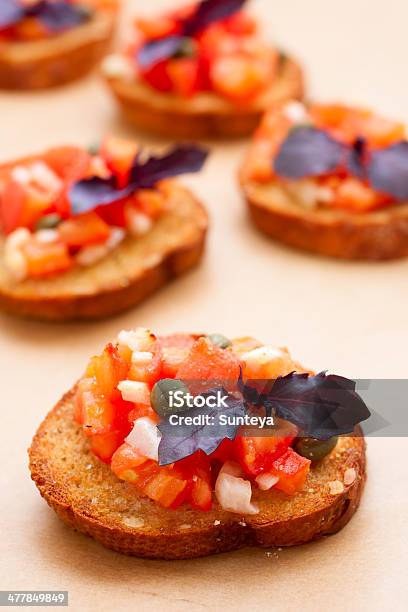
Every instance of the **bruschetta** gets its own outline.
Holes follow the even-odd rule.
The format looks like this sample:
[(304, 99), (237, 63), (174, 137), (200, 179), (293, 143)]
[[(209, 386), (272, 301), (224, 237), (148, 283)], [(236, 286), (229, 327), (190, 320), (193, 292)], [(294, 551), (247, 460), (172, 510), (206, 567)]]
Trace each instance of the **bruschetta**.
[(255, 19), (241, 9), (244, 4), (243, 0), (204, 0), (180, 10), (150, 19), (139, 18), (135, 20), (136, 33), (133, 43), (122, 53), (109, 56), (103, 61), (103, 73), (126, 118), (138, 128), (166, 136), (187, 138), (242, 137), (253, 132), (263, 112), (274, 102), (303, 97), (302, 71), (297, 62), (263, 40)]
[[(149, 329), (122, 330), (115, 341), (90, 360), (84, 376), (63, 397), (39, 427), (29, 450), (31, 476), (43, 497), (65, 523), (119, 552), (149, 558), (179, 559), (202, 556), (249, 546), (289, 546), (304, 543), (339, 531), (357, 511), (366, 478), (365, 443), (358, 423), (367, 418), (367, 408), (348, 379), (305, 371), (285, 349), (278, 349), (247, 337), (231, 340), (219, 334), (202, 335), (180, 334), (156, 337)], [(330, 409), (342, 415), (335, 426), (336, 416), (327, 412), (330, 389), (336, 393)], [(303, 399), (307, 410), (298, 409)]]
[(385, 118), (367, 109), (338, 104), (313, 104), (306, 106), (298, 102), (291, 102), (279, 107), (273, 107), (266, 114), (256, 132), (240, 172), (240, 181), (251, 217), (258, 228), (275, 239), (290, 246), (337, 258), (368, 260), (384, 260), (408, 256), (408, 143), (404, 125), (400, 122)]
[(86, 75), (91, 69), (97, 65), (108, 50), (113, 35), (118, 5), (117, 0), (0, 0), (0, 88), (24, 90), (41, 89), (64, 84)]
[(103, 317), (117, 313), (136, 304), (172, 278), (180, 275), (199, 262), (203, 252), (207, 227), (207, 214), (197, 198), (173, 178), (181, 173), (198, 171), (204, 162), (207, 151), (193, 146), (178, 146), (161, 156), (147, 156), (134, 142), (107, 136), (96, 150), (89, 151), (76, 147), (62, 147), (0, 166), (0, 307), (11, 313), (40, 319), (61, 320)]

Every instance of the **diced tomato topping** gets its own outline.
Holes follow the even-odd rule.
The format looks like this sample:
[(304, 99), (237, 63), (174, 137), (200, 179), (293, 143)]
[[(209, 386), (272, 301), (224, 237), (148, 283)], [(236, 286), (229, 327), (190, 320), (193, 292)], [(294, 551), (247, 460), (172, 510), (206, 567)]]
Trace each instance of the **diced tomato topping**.
[(106, 433), (93, 435), (90, 439), (90, 447), (94, 454), (102, 461), (109, 464), (114, 453), (123, 441), (122, 432), (118, 431), (113, 431)]
[(187, 500), (191, 503), (192, 507), (205, 511), (211, 510), (212, 504), (212, 491), (211, 472), (210, 459), (203, 451), (199, 450), (192, 455), (182, 460), (177, 462), (176, 466), (177, 470), (189, 483), (188, 489), (186, 494)]
[(379, 193), (367, 185), (359, 179), (354, 177), (349, 177), (341, 180), (335, 193), (335, 206), (356, 212), (365, 212), (383, 207), (385, 205), (392, 202), (392, 198), (386, 194)]
[(246, 434), (239, 435), (235, 438), (234, 443), (236, 456), (243, 470), (251, 476), (255, 476), (263, 472), (267, 472), (272, 468), (273, 462), (287, 450), (289, 446), (297, 435), (297, 428), (289, 422), (282, 421), (271, 436), (265, 436), (258, 429), (252, 437), (250, 429)]
[(138, 147), (136, 143), (128, 139), (125, 139), (109, 136), (103, 140), (100, 151), (100, 155), (105, 161), (108, 167), (116, 177), (118, 182), (118, 186), (122, 188), (126, 186), (129, 180), (129, 175), (133, 162), (138, 151)]
[(230, 349), (236, 354), (240, 357), (240, 354), (248, 352), (254, 349), (262, 346), (261, 342), (252, 337), (247, 336), (243, 337), (236, 338), (231, 341), (231, 345)]
[(109, 399), (118, 395), (117, 386), (119, 382), (126, 379), (129, 371), (129, 365), (120, 355), (117, 347), (109, 343), (100, 356), (94, 356), (90, 362), (86, 374), (91, 377), (95, 377), (97, 391), (104, 397)]
[(39, 278), (58, 273), (64, 272), (68, 270), (72, 267), (74, 262), (70, 256), (66, 245), (59, 242), (47, 243), (42, 243), (32, 238), (21, 247), (26, 260), (28, 276), (35, 278)]
[(287, 494), (292, 495), (301, 489), (304, 484), (311, 465), (311, 461), (301, 456), (290, 447), (289, 447), (287, 451), (277, 459), (273, 463), (271, 471), (275, 476), (279, 477), (279, 481), (275, 484), (275, 488), (280, 490)]
[(224, 20), (223, 24), (227, 32), (240, 36), (244, 35), (250, 35), (255, 33), (257, 29), (257, 25), (255, 20), (252, 16), (247, 13), (243, 11), (240, 11), (225, 20)]
[(165, 508), (176, 508), (182, 503), (188, 482), (179, 477), (175, 471), (173, 474), (171, 468), (164, 469), (162, 468), (147, 482), (142, 491), (151, 499), (155, 501)]
[(219, 93), (237, 102), (249, 100), (259, 94), (265, 86), (266, 76), (264, 65), (255, 59), (244, 54), (237, 53), (220, 57), (213, 62), (210, 74), (213, 87)]
[(194, 337), (188, 334), (173, 334), (175, 335), (163, 336), (158, 339), (162, 349), (162, 378), (175, 378), (178, 370), (183, 362), (187, 357), (191, 348), (195, 341)]
[(136, 363), (131, 364), (129, 372), (129, 379), (147, 383), (151, 388), (159, 379), (161, 374), (162, 364), (162, 359), (160, 343), (156, 340), (149, 352), (152, 352), (153, 356), (152, 360), (146, 365), (139, 365)]
[(79, 248), (88, 245), (106, 241), (110, 234), (110, 227), (94, 212), (90, 212), (66, 220), (61, 223), (58, 228), (58, 232), (61, 240), (69, 247), (74, 248)]
[(134, 483), (137, 479), (136, 468), (146, 463), (154, 464), (154, 462), (142, 457), (132, 446), (125, 442), (116, 450), (112, 458), (111, 465), (112, 470), (120, 479), (129, 481)]
[(167, 67), (167, 73), (172, 85), (172, 91), (176, 94), (185, 97), (190, 97), (200, 89), (199, 82), (200, 69), (198, 60), (195, 58), (178, 58), (169, 60)]
[(110, 226), (125, 227), (127, 224), (125, 214), (125, 204), (126, 200), (122, 200), (106, 205), (97, 207), (94, 212), (106, 223)]
[(40, 40), (46, 37), (48, 33), (47, 29), (44, 25), (41, 20), (35, 17), (26, 17), (14, 26), (14, 35), (18, 40), (25, 41), (33, 41)]
[(188, 355), (179, 368), (177, 372), (177, 378), (187, 382), (192, 393), (198, 393), (208, 387), (205, 381), (209, 381), (222, 385), (227, 389), (234, 388), (239, 377), (240, 373), (240, 363), (236, 356), (231, 352), (218, 347), (202, 336), (193, 345)]
[(173, 84), (168, 71), (168, 60), (163, 60), (154, 65), (150, 68), (146, 70), (141, 70), (141, 73), (145, 81), (149, 84), (155, 89), (162, 92), (171, 92)]
[(137, 18), (135, 21), (136, 28), (149, 40), (160, 39), (169, 36), (178, 32), (179, 28), (176, 20), (170, 17), (163, 16), (157, 19), (151, 19)]
[(113, 405), (109, 398), (105, 397), (100, 393), (96, 381), (92, 378), (83, 378), (78, 385), (76, 392), (75, 405), (76, 403), (75, 416), (77, 421), (84, 426), (84, 431), (87, 436), (102, 435), (110, 432), (115, 414)]
[(143, 189), (137, 191), (134, 196), (137, 205), (141, 210), (141, 211), (147, 215), (151, 218), (156, 218), (162, 213), (165, 208), (167, 203), (167, 199), (163, 193), (157, 189)]
[(78, 180), (87, 176), (90, 167), (91, 157), (87, 151), (78, 147), (67, 146), (50, 149), (42, 157), (44, 162), (51, 167), (58, 176), (64, 180), (72, 182)]
[(90, 168), (91, 158), (88, 152), (77, 147), (68, 147), (60, 147), (49, 150), (42, 158), (45, 163), (61, 178), (63, 179), (66, 184), (62, 192), (54, 204), (56, 211), (64, 218), (70, 216), (70, 202), (68, 196), (69, 189), (72, 183), (88, 176)]
[(405, 138), (405, 127), (403, 123), (390, 120), (374, 114), (371, 110), (350, 107), (342, 105), (313, 105), (310, 110), (311, 117), (317, 126), (322, 128), (329, 129), (334, 135), (347, 142), (353, 142), (357, 137), (364, 137), (369, 145), (375, 147), (385, 147)]
[(10, 180), (5, 183), (0, 196), (0, 222), (2, 230), (7, 234), (11, 232), (19, 226), (27, 198), (26, 190), (17, 182)]

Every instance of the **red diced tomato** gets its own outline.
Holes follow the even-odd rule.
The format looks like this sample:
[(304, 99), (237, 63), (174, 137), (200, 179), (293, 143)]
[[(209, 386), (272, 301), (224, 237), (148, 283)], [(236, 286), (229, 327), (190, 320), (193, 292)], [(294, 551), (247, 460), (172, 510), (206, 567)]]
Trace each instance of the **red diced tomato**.
[(154, 65), (150, 68), (146, 70), (141, 70), (141, 74), (145, 81), (155, 89), (162, 92), (169, 92), (172, 90), (173, 84), (171, 79), (168, 73), (168, 60), (163, 60)]
[(117, 431), (114, 431), (106, 433), (93, 435), (90, 439), (90, 445), (91, 449), (96, 456), (102, 461), (106, 463), (110, 463), (112, 456), (117, 449), (123, 441), (122, 433)]
[(170, 17), (163, 17), (153, 19), (137, 18), (135, 21), (136, 28), (145, 36), (147, 40), (160, 39), (169, 36), (178, 32), (179, 28), (176, 20)]
[(175, 467), (182, 477), (188, 481), (188, 486), (186, 492), (186, 500), (190, 502), (192, 507), (205, 511), (211, 510), (212, 504), (212, 491), (211, 472), (210, 459), (203, 451), (199, 450), (192, 455), (177, 462)]
[(129, 365), (120, 355), (116, 345), (108, 344), (101, 355), (95, 356), (91, 359), (86, 373), (88, 377), (94, 377), (96, 381), (96, 388), (98, 393), (107, 398), (114, 398), (118, 395), (115, 392), (119, 382), (126, 379), (129, 371)]
[(49, 243), (42, 243), (33, 238), (21, 247), (27, 263), (27, 270), (28, 276), (35, 278), (39, 278), (58, 273), (62, 273), (72, 268), (74, 262), (70, 256), (66, 245), (59, 242)]
[(163, 193), (157, 189), (144, 189), (137, 191), (134, 197), (137, 206), (148, 216), (153, 219), (158, 217), (166, 209), (167, 199)]
[(223, 24), (227, 32), (231, 33), (238, 36), (244, 36), (253, 34), (256, 32), (257, 28), (256, 20), (252, 16), (247, 13), (243, 11), (239, 11), (224, 21)]
[(90, 212), (63, 221), (58, 227), (59, 236), (63, 243), (69, 247), (73, 248), (77, 248), (106, 241), (110, 234), (110, 227), (94, 212)]
[(24, 209), (27, 199), (27, 195), (25, 189), (17, 182), (9, 179), (4, 186), (0, 198), (0, 222), (2, 230), (7, 234), (13, 231), (21, 225), (21, 221)]
[(85, 378), (80, 381), (76, 393), (76, 401), (75, 416), (77, 421), (83, 425), (85, 434), (91, 436), (109, 433), (112, 428), (112, 424), (114, 417), (114, 407), (110, 400), (102, 396), (99, 392), (95, 381), (90, 378)]
[(392, 198), (386, 194), (379, 193), (367, 185), (359, 179), (354, 177), (348, 177), (340, 182), (335, 193), (335, 206), (355, 212), (364, 212), (374, 210), (392, 202)]
[(287, 494), (292, 495), (299, 491), (303, 486), (310, 468), (311, 461), (301, 456), (290, 447), (289, 447), (287, 451), (277, 459), (273, 463), (271, 471), (275, 476), (279, 477), (279, 481), (276, 483), (275, 488), (280, 490)]
[(197, 59), (193, 58), (177, 58), (169, 60), (167, 67), (167, 72), (172, 84), (172, 91), (176, 94), (185, 97), (190, 97), (196, 93), (199, 89), (199, 63)]
[(289, 422), (281, 421), (276, 429), (271, 432), (272, 436), (265, 436), (257, 429), (252, 437), (250, 430), (241, 435), (236, 436), (234, 442), (236, 457), (244, 471), (251, 476), (255, 476), (263, 472), (268, 472), (272, 467), (274, 461), (280, 456), (285, 453), (291, 443), (297, 435), (297, 428)]
[(112, 458), (111, 465), (112, 471), (121, 479), (131, 482), (135, 482), (137, 479), (136, 468), (144, 464), (154, 464), (154, 462), (142, 457), (132, 446), (125, 442), (116, 450)]
[(151, 478), (143, 488), (144, 494), (164, 507), (169, 508), (177, 508), (184, 501), (183, 496), (187, 486), (187, 481), (180, 478), (169, 468), (161, 468), (156, 475)]
[(127, 223), (125, 215), (125, 200), (121, 200), (110, 204), (98, 207), (95, 209), (95, 213), (106, 223), (110, 226), (126, 227)]
[(226, 389), (235, 388), (235, 386), (240, 374), (240, 363), (236, 356), (231, 352), (218, 347), (205, 338), (202, 337), (195, 341), (188, 355), (179, 368), (176, 377), (188, 383), (192, 393), (198, 393), (209, 386), (205, 382), (210, 381), (219, 385), (223, 385)]
[(159, 342), (156, 340), (149, 352), (153, 353), (153, 357), (147, 365), (140, 365), (136, 363), (131, 364), (129, 372), (129, 379), (147, 383), (151, 388), (158, 381), (161, 375), (162, 364), (161, 357), (161, 348)]
[(210, 75), (212, 83), (215, 91), (236, 102), (249, 100), (259, 94), (266, 84), (266, 77), (264, 65), (255, 59), (244, 54), (237, 53), (219, 57), (212, 64)]
[(14, 27), (14, 32), (15, 36), (18, 40), (25, 41), (35, 41), (40, 40), (46, 37), (50, 33), (39, 18), (33, 17), (25, 17), (18, 23)]
[(159, 337), (159, 342), (162, 349), (162, 369), (161, 378), (175, 378), (177, 371), (183, 362), (187, 357), (191, 348), (195, 341), (194, 337), (188, 334), (176, 334), (172, 335)]
[(109, 169), (116, 177), (120, 188), (124, 187), (128, 184), (130, 171), (136, 155), (138, 151), (138, 145), (134, 142), (130, 140), (111, 136), (109, 136), (103, 140), (100, 151), (100, 155), (105, 161)]
[(89, 153), (83, 149), (71, 146), (61, 147), (51, 149), (42, 156), (43, 161), (62, 179), (71, 182), (84, 178), (88, 175), (90, 167), (91, 157)]

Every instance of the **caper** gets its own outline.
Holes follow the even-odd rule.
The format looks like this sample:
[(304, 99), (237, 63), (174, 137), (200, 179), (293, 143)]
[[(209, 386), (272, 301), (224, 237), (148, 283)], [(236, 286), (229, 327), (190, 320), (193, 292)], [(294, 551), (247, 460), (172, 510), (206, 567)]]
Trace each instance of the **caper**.
[(79, 16), (85, 20), (89, 19), (94, 15), (94, 11), (91, 7), (84, 4), (85, 5), (80, 4), (82, 5), (77, 5), (76, 9)]
[(321, 440), (314, 438), (302, 437), (304, 438), (298, 438), (294, 445), (297, 452), (304, 457), (313, 461), (319, 461), (331, 452), (336, 445), (338, 438), (339, 437), (335, 436), (325, 440)]
[(60, 216), (56, 213), (50, 213), (39, 219), (35, 225), (35, 230), (49, 229), (53, 229), (57, 227), (62, 220)]
[[(176, 413), (183, 412), (189, 409), (186, 402), (185, 397), (189, 392), (185, 384), (181, 380), (167, 378), (159, 381), (155, 384), (151, 392), (151, 403), (154, 410), (160, 416), (165, 417)], [(175, 397), (173, 396), (177, 391), (182, 392)]]
[(225, 336), (221, 334), (211, 334), (206, 336), (213, 344), (219, 347), (224, 349), (228, 347), (232, 344), (230, 340)]
[(180, 43), (179, 47), (172, 57), (176, 58), (194, 58), (197, 53), (197, 45), (192, 38), (185, 37)]
[(100, 150), (101, 145), (100, 144), (99, 142), (95, 142), (90, 145), (87, 150), (90, 155), (98, 155)]

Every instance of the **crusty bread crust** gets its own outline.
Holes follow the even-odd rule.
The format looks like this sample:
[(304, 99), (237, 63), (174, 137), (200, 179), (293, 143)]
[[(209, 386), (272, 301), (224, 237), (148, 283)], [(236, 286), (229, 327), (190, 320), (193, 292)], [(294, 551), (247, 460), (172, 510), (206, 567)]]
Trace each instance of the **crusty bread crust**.
[(213, 93), (202, 93), (188, 99), (173, 95), (160, 93), (139, 81), (122, 78), (106, 78), (107, 82), (120, 105), (127, 120), (140, 129), (163, 136), (178, 138), (198, 139), (203, 138), (230, 138), (248, 136), (256, 128), (263, 113), (271, 104), (293, 99), (302, 99), (304, 91), (303, 76), (299, 64), (292, 59), (285, 59), (282, 64), (279, 76), (267, 92), (251, 105), (236, 105)]
[(362, 213), (355, 213), (338, 209), (309, 209), (294, 200), (277, 182), (257, 183), (241, 176), (241, 184), (251, 217), (258, 228), (275, 239), (290, 246), (319, 254), (338, 258), (356, 260), (386, 260), (408, 256), (408, 202), (377, 211)]
[[(185, 559), (238, 549), (247, 546), (273, 547), (297, 545), (337, 532), (348, 522), (358, 507), (366, 478), (365, 443), (359, 428), (354, 437), (342, 437), (331, 454), (312, 467), (303, 490), (291, 497), (279, 491), (254, 491), (253, 500), (261, 507), (258, 515), (242, 516), (223, 511), (216, 502), (211, 512), (202, 512), (185, 505), (176, 510), (167, 510), (145, 497), (140, 496), (134, 486), (117, 478), (108, 466), (96, 459), (89, 449), (87, 439), (73, 419), (73, 397), (75, 388), (64, 396), (39, 427), (29, 450), (31, 476), (41, 494), (62, 520), (75, 529), (92, 537), (107, 547), (120, 552), (141, 557), (161, 559)], [(347, 468), (354, 468), (358, 477), (337, 496), (330, 493), (330, 482), (342, 479)]]
[(51, 320), (93, 319), (113, 315), (137, 304), (170, 280), (184, 273), (198, 263), (203, 254), (208, 223), (207, 215), (203, 207), (195, 198), (191, 192), (174, 182), (169, 204), (169, 210), (158, 219), (148, 234), (139, 238), (128, 237), (107, 257), (87, 269), (77, 266), (68, 272), (46, 279), (28, 279), (19, 283), (13, 282), (6, 270), (3, 259), (4, 239), (0, 239), (0, 308), (13, 314), (33, 318)]
[(86, 23), (61, 34), (50, 37), (43, 40), (24, 42), (9, 42), (0, 44), (0, 88), (16, 90), (41, 89), (61, 85), (79, 78), (87, 74), (98, 63), (108, 50), (113, 33), (116, 19), (115, 11), (100, 10)]

